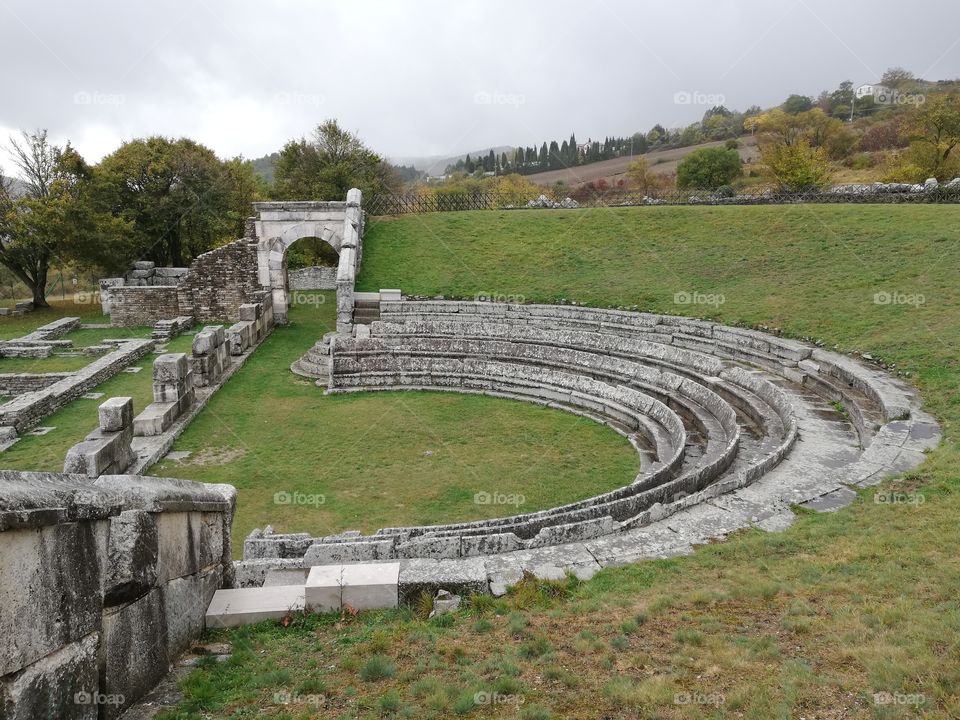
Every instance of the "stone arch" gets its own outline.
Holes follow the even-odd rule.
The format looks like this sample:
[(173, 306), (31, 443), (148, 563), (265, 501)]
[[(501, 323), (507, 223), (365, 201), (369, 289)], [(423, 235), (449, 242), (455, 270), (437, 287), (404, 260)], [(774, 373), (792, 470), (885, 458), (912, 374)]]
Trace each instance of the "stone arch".
[(349, 331), (352, 327), (353, 289), (359, 257), (363, 223), (360, 208), (361, 193), (355, 189), (348, 193), (346, 201), (262, 202), (253, 203), (258, 215), (253, 223), (257, 239), (258, 277), (261, 286), (272, 291), (275, 315), (279, 323), (286, 322), (289, 303), (286, 260), (288, 250), (296, 241), (315, 236), (330, 245), (340, 256), (337, 272), (338, 329)]

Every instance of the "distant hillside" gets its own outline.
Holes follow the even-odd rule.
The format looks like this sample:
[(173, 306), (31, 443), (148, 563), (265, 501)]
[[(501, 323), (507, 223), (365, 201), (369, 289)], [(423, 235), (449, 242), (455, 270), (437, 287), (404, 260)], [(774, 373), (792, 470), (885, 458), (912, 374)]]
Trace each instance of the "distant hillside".
[(279, 157), (279, 153), (275, 152), (268, 155), (252, 160), (254, 171), (266, 181), (269, 183), (273, 183), (275, 165)]
[(449, 165), (455, 164), (469, 155), (473, 158), (482, 157), (488, 155), (491, 149), (498, 156), (505, 152), (509, 155), (514, 152), (514, 148), (510, 146), (495, 146), (449, 156), (420, 156), (392, 157), (388, 158), (391, 163), (395, 165), (413, 166), (418, 170), (432, 176), (442, 176)]
[[(540, 185), (549, 186), (561, 181), (572, 186), (602, 179), (613, 185), (623, 177), (629, 165), (637, 156), (626, 156), (568, 168), (527, 175), (527, 179)], [(725, 141), (714, 141), (686, 147), (654, 151), (642, 155), (647, 161), (649, 167), (656, 174), (670, 174), (676, 172), (678, 162), (693, 151), (703, 148), (723, 146)], [(738, 151), (744, 162), (755, 162), (759, 155), (755, 139), (749, 135), (738, 139), (739, 145)]]

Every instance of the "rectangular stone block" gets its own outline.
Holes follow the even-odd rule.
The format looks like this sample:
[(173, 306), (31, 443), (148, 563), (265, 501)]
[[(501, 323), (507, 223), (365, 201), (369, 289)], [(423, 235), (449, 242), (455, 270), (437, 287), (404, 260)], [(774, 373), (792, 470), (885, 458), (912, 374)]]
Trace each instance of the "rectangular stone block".
[(313, 566), (307, 578), (305, 598), (307, 611), (324, 612), (337, 611), (344, 607), (360, 610), (390, 608), (397, 607), (400, 564), (396, 562), (346, 565)]
[(157, 588), (131, 603), (104, 612), (101, 655), (103, 684), (100, 692), (125, 697), (125, 704), (100, 705), (102, 720), (112, 720), (120, 716), (128, 705), (151, 690), (167, 672), (169, 664), (167, 620), (162, 590)]
[(110, 519), (108, 551), (104, 583), (105, 603), (111, 605), (127, 602), (146, 593), (157, 582), (158, 536), (153, 514), (140, 510), (130, 510)]
[(101, 430), (109, 432), (117, 432), (132, 425), (133, 415), (133, 397), (114, 397), (101, 404), (99, 408), (99, 425)]
[(0, 561), (0, 677), (19, 671), (55, 651), (100, 630), (102, 614), (101, 598), (102, 574), (107, 552), (108, 520), (54, 524), (40, 529), (9, 530), (2, 533), (2, 551)]
[(100, 637), (99, 633), (93, 633), (76, 642), (71, 643), (40, 659), (21, 672), (0, 678), (0, 717), (4, 720), (37, 720), (51, 718), (58, 720), (97, 720), (99, 711), (97, 700), (109, 700), (100, 695), (97, 658), (97, 649)]
[(156, 402), (149, 405), (134, 419), (134, 435), (138, 437), (148, 437), (160, 435), (169, 428), (180, 414), (180, 404), (178, 400), (173, 402)]
[(193, 574), (201, 570), (200, 554), (201, 538), (201, 524), (200, 513), (190, 512), (164, 512), (156, 516), (158, 535), (158, 583), (163, 583), (171, 579)]
[(289, 614), (303, 611), (305, 606), (304, 597), (304, 586), (280, 586), (217, 590), (207, 609), (205, 616), (206, 626), (210, 628), (227, 627), (235, 627), (271, 619), (278, 620)]
[(182, 381), (188, 374), (189, 366), (186, 353), (169, 353), (158, 356), (154, 362), (153, 371), (153, 378), (156, 383), (176, 383)]

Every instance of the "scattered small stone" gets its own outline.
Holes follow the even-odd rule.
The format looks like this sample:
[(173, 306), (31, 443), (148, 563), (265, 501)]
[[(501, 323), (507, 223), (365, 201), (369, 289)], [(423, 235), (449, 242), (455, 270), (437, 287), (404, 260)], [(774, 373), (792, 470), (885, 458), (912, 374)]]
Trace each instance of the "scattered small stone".
[(164, 457), (164, 459), (179, 463), (187, 459), (192, 455), (192, 451), (169, 451)]
[(132, 367), (124, 368), (123, 372), (131, 374), (135, 374), (140, 372), (144, 368), (137, 366), (130, 366)]
[(436, 616), (453, 612), (459, 609), (461, 604), (461, 596), (452, 594), (446, 590), (440, 589), (433, 601), (433, 608), (428, 617), (432, 618)]
[(41, 426), (33, 429), (26, 433), (27, 434), (33, 436), (43, 436), (51, 432), (56, 429), (54, 426)]
[(95, 400), (100, 398), (104, 396), (104, 393), (100, 392), (88, 392), (81, 395), (81, 398), (86, 399)]

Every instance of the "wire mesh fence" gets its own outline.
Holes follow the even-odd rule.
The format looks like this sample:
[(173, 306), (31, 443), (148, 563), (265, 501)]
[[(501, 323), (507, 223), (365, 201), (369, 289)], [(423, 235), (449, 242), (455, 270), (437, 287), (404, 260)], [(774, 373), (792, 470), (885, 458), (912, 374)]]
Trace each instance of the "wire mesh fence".
[(769, 189), (737, 190), (723, 188), (719, 191), (673, 190), (644, 191), (619, 188), (600, 190), (587, 187), (572, 189), (543, 188), (537, 193), (525, 192), (519, 193), (477, 192), (472, 193), (426, 192), (375, 195), (363, 202), (366, 212), (374, 216), (474, 210), (495, 210), (549, 208), (616, 207), (667, 205), (747, 205), (813, 203), (858, 203), (865, 204), (886, 203), (960, 203), (960, 181), (934, 186), (903, 184), (844, 185), (828, 189), (799, 192), (774, 191)]

